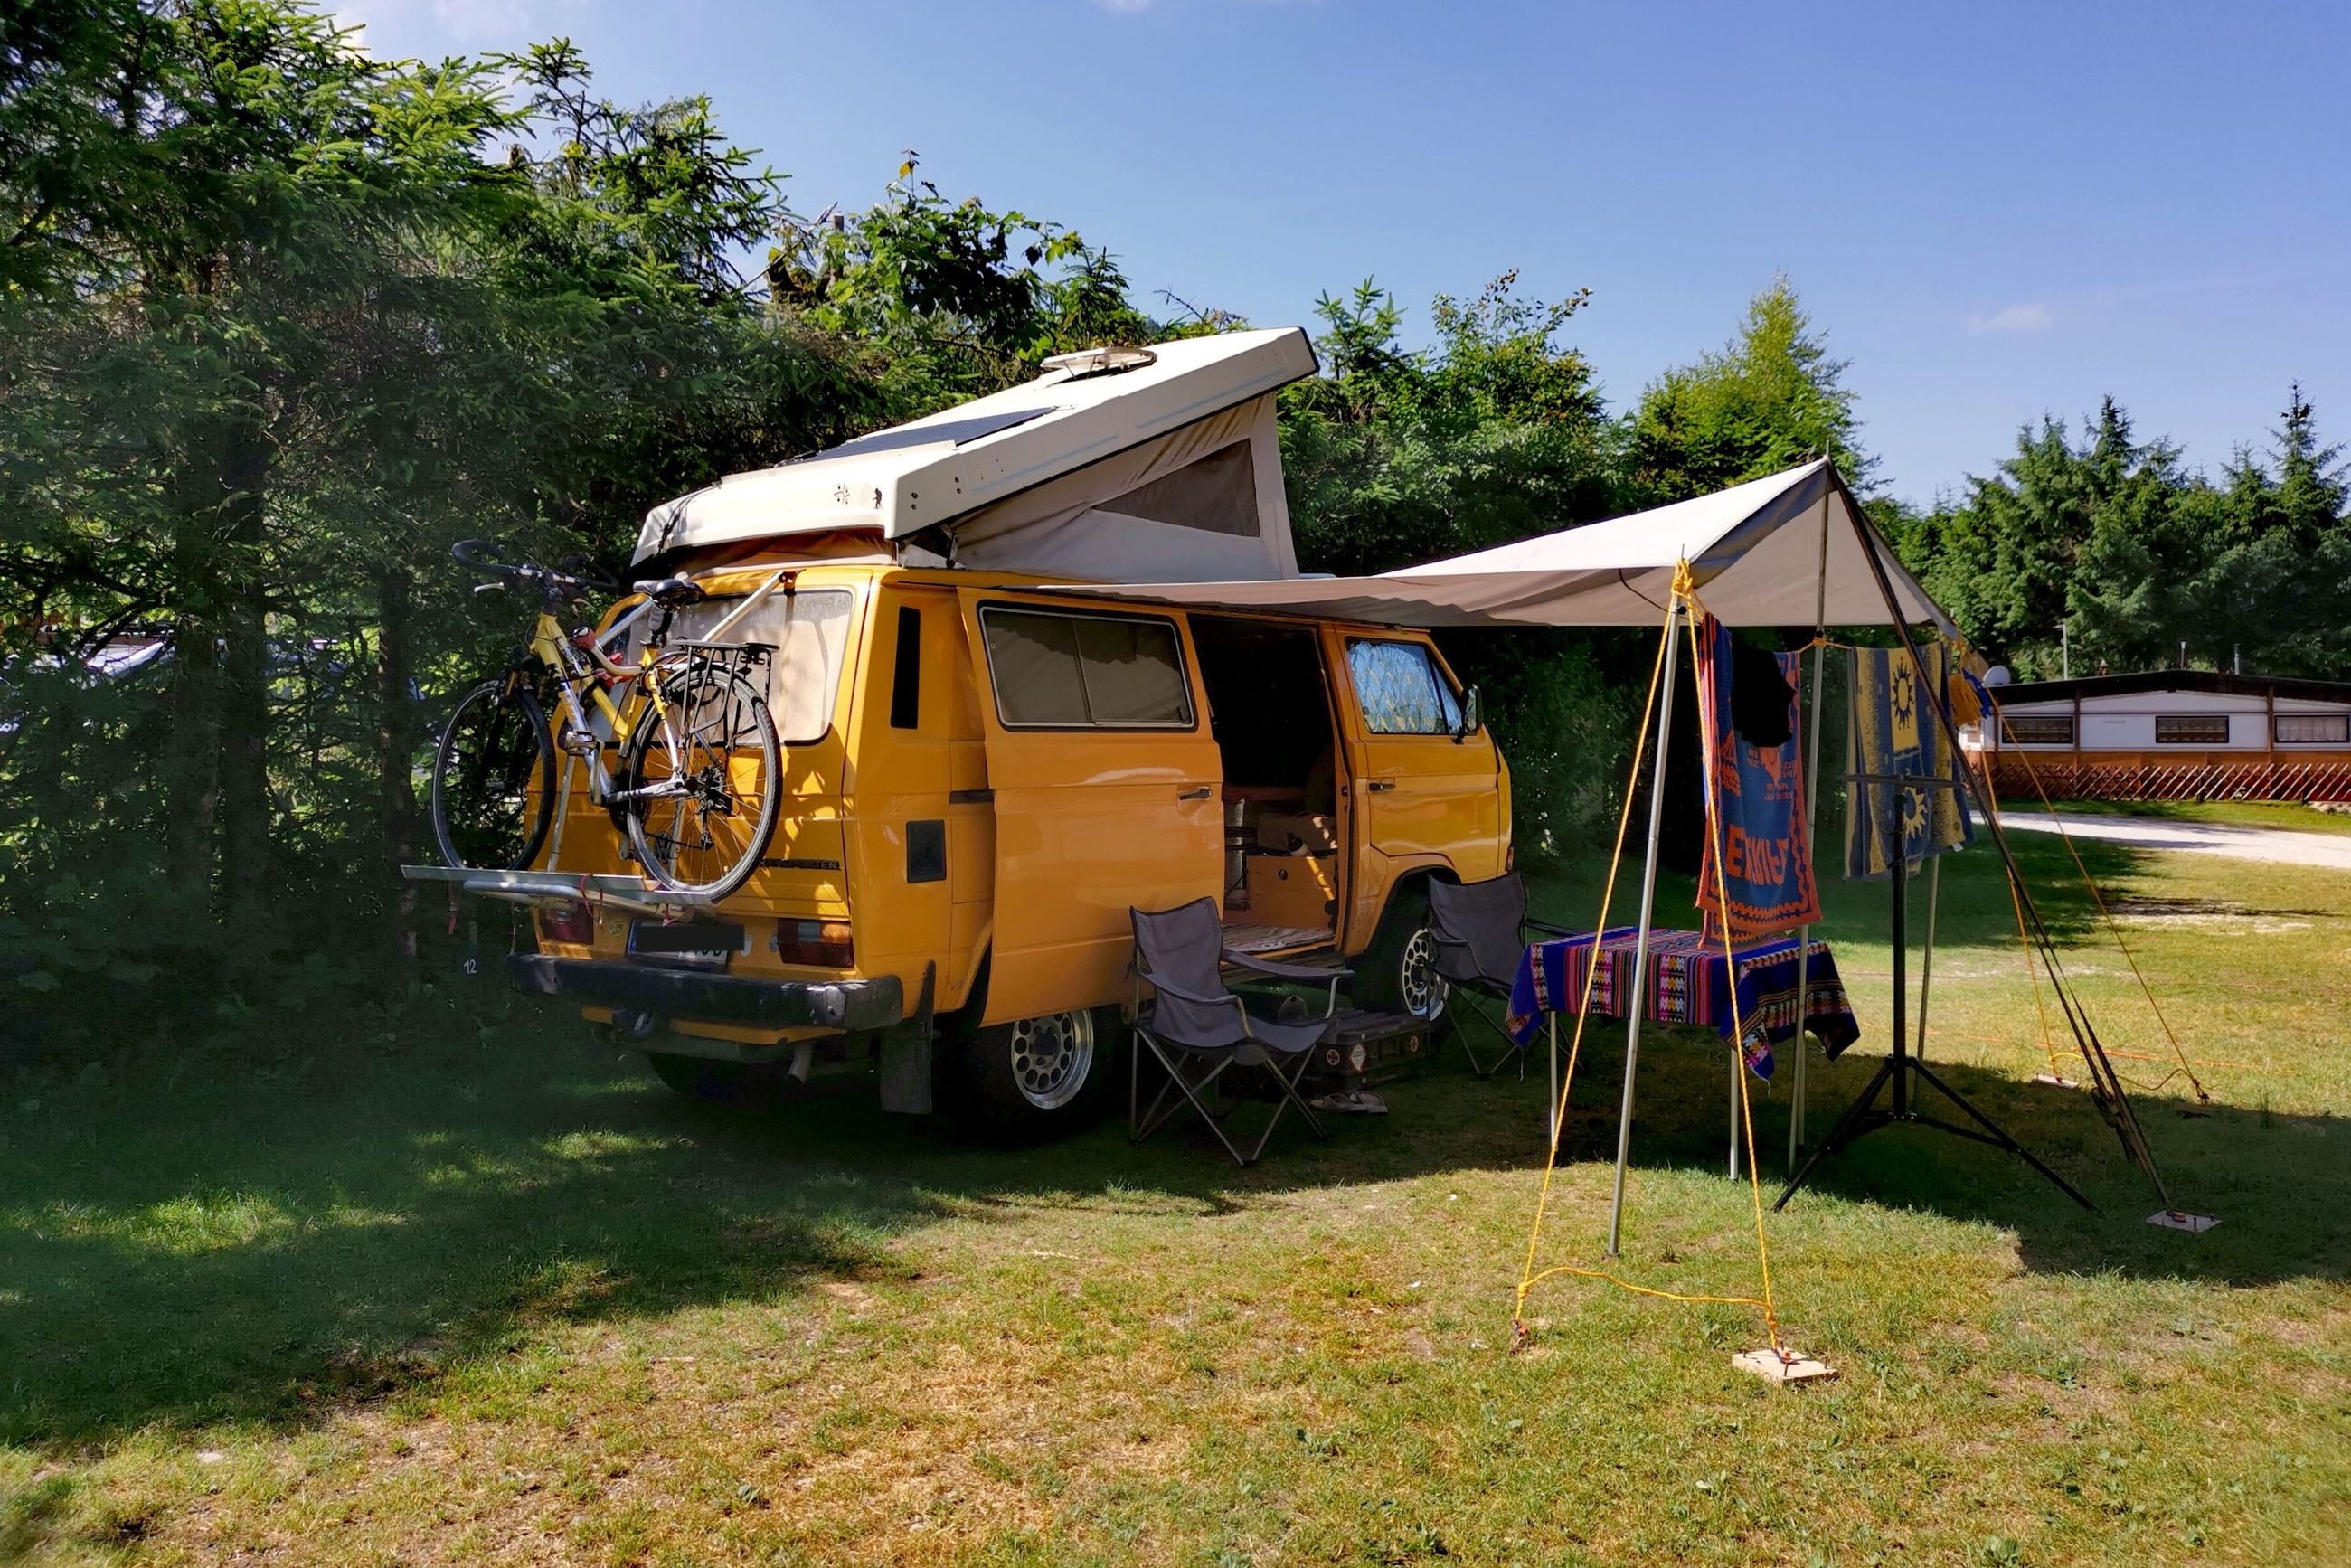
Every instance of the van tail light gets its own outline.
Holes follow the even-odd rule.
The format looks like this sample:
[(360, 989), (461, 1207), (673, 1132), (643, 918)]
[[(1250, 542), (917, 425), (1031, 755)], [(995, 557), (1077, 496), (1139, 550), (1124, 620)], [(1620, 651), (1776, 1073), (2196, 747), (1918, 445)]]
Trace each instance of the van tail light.
[(576, 902), (558, 908), (538, 910), (537, 918), (539, 933), (543, 939), (572, 945), (591, 946), (595, 933), (595, 917), (588, 904)]
[(831, 968), (852, 968), (853, 953), (850, 923), (841, 920), (778, 919), (774, 946), (778, 957), (785, 963)]

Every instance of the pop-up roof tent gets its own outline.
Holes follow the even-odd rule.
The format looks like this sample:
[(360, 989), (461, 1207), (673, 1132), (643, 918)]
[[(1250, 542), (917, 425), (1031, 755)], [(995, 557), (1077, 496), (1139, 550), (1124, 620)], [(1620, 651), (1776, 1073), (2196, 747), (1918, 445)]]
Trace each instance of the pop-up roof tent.
[(1303, 331), (1294, 328), (1183, 339), (1142, 350), (1096, 350), (1048, 361), (1047, 373), (1029, 382), (777, 467), (735, 476), (652, 510), (633, 554), (637, 566), (694, 548), (768, 539), (865, 539), (874, 552), (904, 561), (1024, 571), (1099, 581), (1272, 580), (1297, 577), (1275, 428), (1274, 392), (1315, 371), (1316, 361)]
[(1705, 497), (1376, 576), (1266, 581), (1130, 583), (1090, 591), (1162, 603), (1311, 612), (1380, 624), (1429, 626), (1587, 626), (1655, 624), (1666, 612), (1677, 567), (1687, 560), (1698, 598), (1718, 619), (1729, 625), (1847, 626), (1889, 623), (1886, 601), (1862, 544), (1870, 540), (1906, 621), (1952, 629), (1948, 618), (1876, 536), (1831, 463), (1823, 459)]
[(1687, 559), (1704, 604), (1726, 623), (1741, 625), (1885, 624), (1886, 604), (1861, 542), (1871, 539), (1907, 620), (1949, 622), (1868, 527), (1835, 469), (1823, 459), (1712, 495), (1377, 576), (1339, 579), (1298, 576), (1280, 465), (1273, 393), (1317, 369), (1304, 332), (1290, 328), (1183, 339), (1140, 350), (1095, 350), (1058, 359), (1034, 381), (779, 466), (730, 476), (649, 512), (633, 557), (639, 568), (692, 549), (797, 539), (817, 554), (864, 549), (883, 559), (1080, 580), (1104, 595), (1168, 603), (1319, 613), (1376, 623), (1426, 626), (1643, 625), (1662, 616), (1677, 564)]

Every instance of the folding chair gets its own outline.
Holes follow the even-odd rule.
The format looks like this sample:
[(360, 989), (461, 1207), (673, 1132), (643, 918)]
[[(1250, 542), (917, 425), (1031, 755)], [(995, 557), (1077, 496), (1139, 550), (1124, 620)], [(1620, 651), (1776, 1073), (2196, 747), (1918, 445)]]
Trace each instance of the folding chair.
[[(1523, 878), (1514, 872), (1489, 880), (1460, 885), (1432, 881), (1427, 887), (1437, 974), (1453, 988), (1469, 995), (1493, 998), (1507, 1005), (1531, 929), (1556, 936), (1572, 935), (1566, 929), (1529, 918)], [(1511, 1051), (1520, 1051), (1521, 1077), (1525, 1070), (1524, 1052), (1494, 1020), (1474, 1006), (1467, 1005), (1446, 1014), (1477, 1077), (1489, 1078)], [(1504, 1051), (1489, 1068), (1480, 1068), (1458, 1018), (1462, 1011), (1478, 1019), (1503, 1043)]]
[[(1329, 1135), (1298, 1092), (1299, 1082), (1332, 1026), (1339, 984), (1353, 977), (1350, 971), (1277, 963), (1222, 949), (1222, 925), (1216, 901), (1207, 897), (1163, 913), (1131, 910), (1134, 938), (1135, 1036), (1157, 1060), (1167, 1077), (1146, 1109), (1139, 1103), (1140, 1051), (1131, 1056), (1130, 1140), (1139, 1142), (1174, 1118), (1188, 1102), (1239, 1166), (1247, 1166), (1259, 1159), (1284, 1110), (1293, 1105), (1319, 1138)], [(1254, 1147), (1245, 1156), (1203, 1097), (1213, 1092), (1225, 1071), (1235, 1066), (1264, 1067), (1281, 1094)], [(1273, 981), (1329, 983), (1325, 1014), (1319, 1020), (1279, 1021), (1253, 1015), (1222, 978), (1226, 964)], [(1156, 993), (1146, 1008), (1140, 999), (1141, 987), (1147, 981)]]

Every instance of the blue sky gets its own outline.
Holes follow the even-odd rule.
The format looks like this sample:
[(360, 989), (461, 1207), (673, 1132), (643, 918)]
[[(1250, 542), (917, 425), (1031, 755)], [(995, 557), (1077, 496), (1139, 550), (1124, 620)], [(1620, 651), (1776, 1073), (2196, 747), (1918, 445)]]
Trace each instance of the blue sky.
[(2298, 377), (2327, 432), (2351, 439), (2351, 5), (2335, 3), (1851, 5), (1407, 5), (1363, 0), (347, 0), (377, 54), (440, 56), (568, 34), (587, 50), (606, 94), (632, 100), (707, 92), (730, 134), (789, 175), (797, 209), (871, 202), (907, 147), (943, 190), (1063, 222), (1116, 252), (1135, 284), (1270, 324), (1310, 321), (1313, 299), (1372, 274), (1403, 301), (1416, 335), (1433, 293), (1468, 294), (1507, 267), (1538, 298), (1593, 290), (1570, 331), (1620, 407), (1656, 371), (1722, 342), (1753, 291), (1784, 270), (1850, 370), (1869, 446), (1894, 493), (1922, 503), (1998, 463), (2023, 421), (2083, 414), (2109, 392), (2197, 465), (2216, 468), (2240, 442), (2264, 443)]

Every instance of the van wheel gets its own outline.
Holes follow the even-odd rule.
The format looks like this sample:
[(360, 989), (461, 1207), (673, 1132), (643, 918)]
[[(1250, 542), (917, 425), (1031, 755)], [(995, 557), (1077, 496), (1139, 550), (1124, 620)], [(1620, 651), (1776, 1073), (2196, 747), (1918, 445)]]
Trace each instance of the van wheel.
[(740, 1106), (764, 1105), (777, 1095), (779, 1075), (777, 1069), (674, 1053), (644, 1051), (646, 1062), (667, 1087), (686, 1097), (708, 1103)]
[(1424, 1022), (1433, 1022), (1444, 1013), (1448, 988), (1435, 967), (1437, 956), (1426, 894), (1417, 887), (1395, 894), (1369, 947), (1353, 966), (1357, 975), (1355, 991), (1362, 1006), (1375, 1010), (1406, 1014)]
[(957, 1042), (940, 1083), (942, 1107), (960, 1131), (971, 1135), (1004, 1142), (1031, 1142), (1061, 1135), (1089, 1123), (1098, 1110), (1119, 1025), (1114, 1009), (1068, 1011), (970, 1030)]

